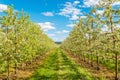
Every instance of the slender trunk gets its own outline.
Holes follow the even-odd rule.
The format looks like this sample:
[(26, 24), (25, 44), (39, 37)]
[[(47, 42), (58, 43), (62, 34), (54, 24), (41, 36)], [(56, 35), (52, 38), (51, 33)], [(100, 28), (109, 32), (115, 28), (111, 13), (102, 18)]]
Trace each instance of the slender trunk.
[[(118, 80), (118, 56), (116, 52), (115, 55), (115, 80)], [(116, 46), (115, 36), (113, 34), (113, 50), (115, 50)], [(113, 28), (111, 28), (112, 30), (112, 34), (113, 32)]]
[(88, 59), (88, 63), (90, 63), (90, 55), (89, 54), (92, 52), (90, 50), (91, 42), (90, 38), (91, 36), (89, 32), (89, 47)]
[(90, 62), (90, 55), (88, 53), (88, 65)]
[(84, 55), (84, 62), (86, 62), (86, 57)]
[(100, 70), (99, 63), (99, 58), (98, 53), (96, 53), (97, 55), (96, 54), (97, 61), (96, 59), (97, 63), (97, 70)]
[(96, 57), (97, 61), (96, 59), (97, 65), (97, 70), (100, 70), (99, 63), (99, 56), (96, 50)]
[(17, 63), (15, 63), (15, 74), (17, 74)]
[(118, 61), (117, 52), (115, 55), (115, 80), (118, 80)]
[[(90, 51), (91, 55), (91, 67), (93, 67), (93, 60), (92, 62), (93, 58), (92, 51)], [(92, 23), (91, 26), (92, 30), (93, 28), (93, 18), (91, 22)], [(90, 43), (91, 46), (91, 41), (89, 41)]]
[[(17, 34), (16, 36), (17, 30), (16, 31), (17, 27), (16, 26), (14, 27), (15, 31), (15, 53), (17, 53), (17, 43), (16, 38)], [(17, 73), (17, 62), (15, 62), (15, 76)], [(18, 58), (16, 57), (15, 55), (16, 59)]]
[[(10, 80), (10, 53), (8, 51), (7, 58), (7, 80)], [(7, 27), (7, 39), (8, 37), (8, 25)]]
[[(115, 53), (115, 80), (118, 80), (118, 55), (119, 54)], [(115, 40), (114, 42), (113, 46), (114, 50), (116, 46), (115, 44)], [(113, 38), (114, 38), (114, 37), (113, 36)]]
[(31, 58), (30, 64), (30, 68), (32, 68), (32, 64), (33, 60)]
[[(115, 80), (118, 80), (118, 56), (116, 52), (115, 55)], [(113, 17), (111, 13), (110, 21), (111, 27), (111, 31), (112, 35), (114, 33), (113, 22), (112, 21)], [(117, 49), (116, 48), (116, 39), (114, 34), (112, 38), (113, 38), (113, 50)]]
[(93, 67), (93, 56), (92, 58), (93, 55), (91, 53), (91, 67)]
[(8, 69), (7, 72), (8, 70), (7, 75), (7, 80), (10, 80), (10, 54), (8, 52), (8, 58), (7, 62), (8, 66), (7, 67)]
[(82, 57), (81, 60), (84, 61), (84, 56), (83, 51), (81, 57)]
[(80, 55), (78, 55), (79, 60), (80, 62)]

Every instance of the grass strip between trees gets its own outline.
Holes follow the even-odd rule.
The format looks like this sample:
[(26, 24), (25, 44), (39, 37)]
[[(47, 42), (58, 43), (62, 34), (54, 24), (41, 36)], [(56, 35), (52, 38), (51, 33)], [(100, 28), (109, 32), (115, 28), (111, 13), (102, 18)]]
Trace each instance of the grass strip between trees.
[(51, 54), (43, 63), (43, 64), (40, 65), (33, 74), (32, 76), (26, 79), (26, 80), (30, 79), (28, 80), (97, 80), (97, 78), (95, 78), (86, 70), (82, 68), (76, 64), (74, 63), (76, 62), (70, 61), (72, 60), (68, 57), (66, 55), (62, 50), (58, 49), (56, 50), (52, 53)]

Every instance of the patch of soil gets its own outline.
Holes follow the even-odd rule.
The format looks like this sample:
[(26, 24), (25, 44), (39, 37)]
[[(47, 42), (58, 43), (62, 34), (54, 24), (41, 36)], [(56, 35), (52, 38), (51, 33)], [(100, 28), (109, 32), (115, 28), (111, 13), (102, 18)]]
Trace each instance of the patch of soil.
[[(38, 60), (27, 66), (22, 67), (24, 68), (24, 70), (20, 69), (17, 69), (17, 73), (15, 76), (14, 72), (14, 68), (10, 68), (10, 80), (22, 80), (28, 77), (30, 77), (40, 64), (42, 64), (43, 61), (49, 56), (51, 52), (47, 53), (46, 55), (40, 56), (42, 57)], [(7, 80), (7, 73), (2, 73), (4, 74), (0, 74), (0, 80)]]
[(84, 68), (85, 68), (92, 73), (94, 77), (102, 78), (101, 77), (108, 79), (106, 80), (114, 80), (114, 72), (113, 72), (109, 70), (104, 66), (101, 64), (99, 64), (99, 68), (97, 70), (97, 63), (92, 61), (93, 66), (92, 64), (91, 66), (91, 62), (90, 59), (88, 63), (88, 60), (84, 61), (84, 58), (80, 56), (73, 55), (72, 53), (68, 52), (65, 51), (65, 52), (67, 55), (68, 56), (79, 65)]

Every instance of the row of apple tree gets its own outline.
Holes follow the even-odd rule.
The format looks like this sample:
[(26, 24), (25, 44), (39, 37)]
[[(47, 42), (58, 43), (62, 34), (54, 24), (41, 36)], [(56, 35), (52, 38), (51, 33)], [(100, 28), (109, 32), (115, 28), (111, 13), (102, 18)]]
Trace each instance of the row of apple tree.
[[(96, 69), (99, 70), (100, 70), (99, 64), (102, 64), (114, 72), (115, 72), (115, 80), (118, 80), (118, 72), (120, 69), (120, 63), (119, 59), (120, 55), (119, 56), (120, 52), (120, 6), (118, 5), (116, 5), (114, 4), (120, 2), (117, 0), (110, 0), (106, 1), (104, 0), (100, 0), (99, 5), (92, 7), (89, 13), (85, 14), (86, 17), (82, 18), (75, 24), (73, 29), (70, 33), (68, 38), (62, 43), (61, 48), (62, 48), (67, 51), (72, 53), (76, 56), (78, 56), (82, 57), (83, 60), (92, 66), (92, 67), (97, 66)], [(95, 62), (96, 62), (96, 64), (92, 63)]]
[(56, 45), (55, 44), (41, 29), (40, 26), (30, 20), (30, 16), (26, 13), (23, 11), (19, 12), (15, 10), (14, 10), (13, 6), (8, 6), (8, 9), (5, 11), (4, 11), (2, 16), (0, 16), (0, 73), (7, 72), (8, 74), (8, 80), (9, 80), (10, 70), (11, 67), (14, 67), (16, 69), (18, 65), (26, 62), (33, 61), (34, 58), (38, 58), (38, 59), (47, 52), (55, 48)]

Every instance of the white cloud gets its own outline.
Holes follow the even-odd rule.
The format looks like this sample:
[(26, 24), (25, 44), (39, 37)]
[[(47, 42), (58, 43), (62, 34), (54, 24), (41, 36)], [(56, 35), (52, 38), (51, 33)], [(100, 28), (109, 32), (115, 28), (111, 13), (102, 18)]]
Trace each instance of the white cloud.
[(46, 34), (50, 37), (56, 36), (55, 35), (55, 34)]
[(83, 2), (85, 7), (89, 7), (93, 6), (98, 5), (100, 0), (84, 0)]
[(42, 14), (45, 16), (54, 16), (52, 12), (43, 12)]
[(104, 10), (97, 10), (96, 13), (102, 15), (104, 12)]
[(80, 3), (80, 1), (74, 1), (75, 6), (76, 5)]
[(103, 33), (104, 32), (108, 31), (108, 27), (109, 26), (105, 25), (104, 26), (102, 29)]
[(0, 12), (4, 12), (2, 11), (7, 10), (7, 5), (3, 4), (0, 4)]
[(69, 27), (74, 27), (76, 25), (74, 24), (69, 24), (65, 26)]
[(114, 6), (118, 6), (119, 5), (120, 7), (120, 1), (116, 2), (115, 2), (111, 5)]
[(70, 32), (67, 30), (63, 30), (62, 31), (58, 31), (55, 33), (59, 34), (68, 33)]
[(61, 38), (61, 36), (57, 38), (55, 36), (54, 41), (61, 42), (65, 40), (66, 38), (66, 36), (62, 36)]
[(72, 2), (74, 3), (68, 2), (67, 1), (64, 5), (64, 8), (62, 9), (60, 9), (59, 15), (68, 17), (70, 20), (77, 20), (79, 15), (82, 14), (80, 10), (81, 9), (76, 8), (80, 5), (77, 5), (81, 2), (77, 1)]
[(72, 20), (78, 20), (79, 18), (79, 16), (75, 15), (71, 15), (73, 16), (69, 19)]
[(66, 38), (67, 37), (62, 37), (57, 40), (57, 41), (61, 42), (65, 40)]
[(39, 23), (37, 24), (41, 26), (41, 30), (42, 29), (45, 31), (52, 30), (56, 29), (53, 24), (54, 23), (49, 22), (45, 22), (43, 23)]
[(120, 24), (118, 24), (114, 27), (119, 28), (120, 28)]
[(64, 30), (61, 31), (64, 33), (68, 33), (70, 31)]
[(60, 34), (61, 34), (61, 31), (58, 31), (55, 33)]
[(87, 18), (87, 16), (80, 16), (80, 18)]
[[(83, 7), (89, 7), (93, 6), (98, 5), (101, 3), (102, 4), (106, 4), (106, 2), (101, 0), (84, 0), (83, 3)], [(111, 6), (115, 6), (118, 5), (119, 6), (120, 5), (120, 1), (117, 1), (112, 4), (111, 5)]]
[[(106, 31), (110, 32), (110, 30), (107, 25), (104, 25), (102, 29), (102, 32), (108, 32)], [(114, 29), (119, 29), (120, 28), (120, 24), (116, 24), (115, 26), (114, 24)]]

